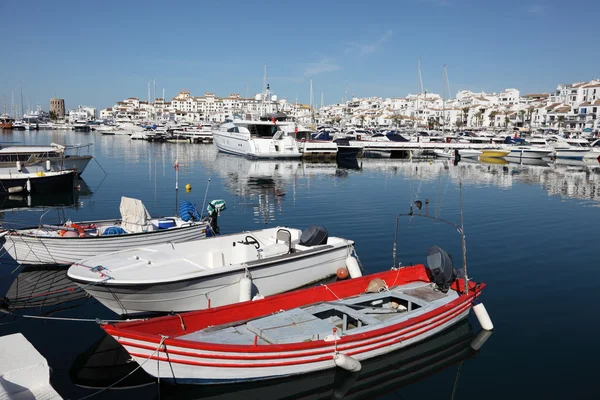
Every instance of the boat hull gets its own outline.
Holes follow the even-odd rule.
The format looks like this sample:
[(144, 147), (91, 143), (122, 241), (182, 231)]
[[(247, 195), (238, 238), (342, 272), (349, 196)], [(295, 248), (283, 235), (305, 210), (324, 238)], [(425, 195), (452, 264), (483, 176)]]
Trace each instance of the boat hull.
[(239, 302), (240, 280), (246, 275), (246, 267), (252, 276), (252, 296), (258, 293), (264, 297), (292, 290), (333, 276), (340, 267), (345, 267), (348, 252), (347, 245), (336, 248), (317, 252), (301, 257), (291, 257), (288, 261), (272, 262), (255, 265), (241, 265), (239, 269), (219, 274), (204, 276), (182, 281), (145, 284), (115, 284), (109, 281), (102, 284), (90, 285), (90, 282), (75, 281), (102, 304), (116, 313), (122, 315), (136, 315), (153, 313), (182, 312), (197, 310)]
[(482, 158), (499, 158), (507, 156), (510, 152), (511, 151), (505, 150), (482, 150), (482, 154), (479, 156)]
[(555, 158), (560, 159), (582, 160), (585, 155), (590, 151), (588, 147), (588, 149), (583, 148), (585, 149), (572, 149), (560, 150), (556, 150), (555, 154)]
[(552, 154), (552, 150), (521, 149), (511, 149), (509, 154), (505, 157), (517, 158), (522, 159), (528, 158), (529, 159), (541, 159), (545, 157), (550, 157)]
[[(89, 237), (50, 237), (22, 235), (17, 233), (10, 233), (5, 236), (6, 240), (4, 247), (11, 257), (19, 263), (35, 265), (48, 264), (59, 264), (70, 265), (82, 259), (105, 253), (123, 250), (138, 246), (144, 246), (169, 242), (176, 243), (206, 238), (206, 224), (199, 224), (190, 226), (124, 235)], [(30, 230), (35, 234), (36, 227)]]

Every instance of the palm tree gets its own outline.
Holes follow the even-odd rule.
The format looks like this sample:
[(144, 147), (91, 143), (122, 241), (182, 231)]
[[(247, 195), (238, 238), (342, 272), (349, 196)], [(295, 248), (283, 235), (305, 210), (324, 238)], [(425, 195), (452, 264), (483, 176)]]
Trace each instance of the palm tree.
[(498, 114), (498, 112), (496, 111), (491, 111), (489, 115), (490, 120), (490, 124), (493, 128), (495, 124), (495, 119)]
[(557, 117), (559, 125), (558, 127), (560, 128), (563, 127), (564, 129), (564, 126), (565, 116), (561, 115)]
[(391, 117), (391, 118), (394, 123), (394, 124), (397, 128), (399, 125), (399, 121), (402, 121), (404, 116), (396, 114)]
[(504, 118), (505, 123), (505, 127), (508, 127), (509, 121), (510, 123), (510, 119), (507, 114), (506, 116), (505, 114), (505, 120)]
[(475, 115), (476, 120), (480, 127), (482, 125), (484, 112), (483, 110), (479, 110)]
[(468, 116), (469, 112), (469, 107), (464, 107), (463, 109), (462, 107), (464, 122), (465, 126), (467, 123)]
[(365, 115), (360, 115), (359, 118), (361, 122), (361, 127), (364, 128)]

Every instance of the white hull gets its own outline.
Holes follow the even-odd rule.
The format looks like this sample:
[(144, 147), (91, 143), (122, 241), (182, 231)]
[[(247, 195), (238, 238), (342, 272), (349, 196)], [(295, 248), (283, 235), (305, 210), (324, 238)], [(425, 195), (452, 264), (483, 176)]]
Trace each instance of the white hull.
[(244, 134), (224, 132), (222, 131), (213, 131), (213, 141), (219, 151), (231, 154), (260, 159), (273, 159), (300, 158), (302, 154), (295, 140), (288, 136), (279, 139), (263, 138), (252, 138)]
[[(475, 158), (479, 157), (482, 153), (481, 151), (469, 149), (460, 149), (458, 150), (460, 157), (465, 158)], [(437, 150), (437, 149), (433, 151), (436, 157), (444, 158), (455, 158), (455, 150)]]
[(509, 153), (506, 157), (516, 158), (523, 159), (527, 158), (528, 159), (541, 159), (545, 157), (550, 157), (554, 151), (549, 150), (539, 149), (525, 149), (511, 148)]
[[(578, 149), (568, 149), (560, 150), (562, 149), (557, 149), (555, 153), (555, 157), (558, 159), (567, 159), (580, 160), (589, 152), (590, 152), (589, 148), (580, 148)], [(600, 153), (596, 154), (600, 155)]]
[[(127, 338), (120, 342), (124, 347), (148, 374), (179, 383), (218, 384), (279, 378), (337, 368), (333, 359), (335, 348), (333, 340), (326, 353), (311, 354), (306, 351), (280, 353), (286, 358), (275, 360), (267, 359), (261, 367), (254, 366), (261, 363), (255, 359), (244, 360), (239, 353), (229, 353), (194, 350), (186, 347), (168, 346), (171, 361), (161, 352), (159, 361), (145, 362), (153, 353), (158, 346), (154, 343)], [(423, 341), (455, 325), (468, 316), (471, 306), (462, 304), (441, 314), (444, 319), (432, 318), (418, 329), (413, 325), (377, 337), (376, 345), (373, 344), (373, 339), (362, 340), (352, 344), (352, 348), (349, 352), (354, 360), (363, 361), (390, 353)], [(251, 352), (250, 357), (273, 357), (272, 353)], [(221, 359), (219, 367), (209, 366), (217, 356)], [(252, 368), (242, 368), (243, 364), (254, 364)], [(340, 346), (339, 351), (344, 353), (347, 346)], [(187, 352), (188, 356), (177, 354), (178, 351)], [(227, 362), (236, 366), (227, 368)], [(201, 353), (209, 353), (204, 359)], [(227, 355), (234, 359), (226, 360)]]
[[(245, 276), (245, 269), (241, 265), (240, 268), (225, 273), (205, 276), (180, 281), (143, 284), (126, 284), (120, 285), (109, 282), (104, 284), (90, 285), (78, 282), (88, 293), (117, 314), (132, 315), (153, 312), (183, 312), (208, 308), (210, 298), (210, 307), (214, 307), (238, 302), (240, 290), (240, 279)], [(348, 253), (348, 247), (344, 245), (335, 249), (326, 249), (308, 256), (291, 257), (287, 260), (275, 263), (259, 263), (247, 266), (252, 278), (253, 296), (259, 292), (263, 297), (295, 289), (322, 280), (335, 274), (338, 268), (344, 267)]]
[[(133, 247), (171, 242), (176, 243), (199, 239), (206, 237), (206, 224), (199, 224), (191, 226), (124, 235), (75, 238), (67, 237), (56, 237), (32, 236), (16, 234), (9, 234), (5, 236), (6, 241), (4, 248), (12, 258), (21, 264), (31, 264), (35, 265), (46, 264), (64, 264), (69, 265), (83, 259), (106, 253), (123, 250)], [(35, 234), (36, 227), (30, 230)]]

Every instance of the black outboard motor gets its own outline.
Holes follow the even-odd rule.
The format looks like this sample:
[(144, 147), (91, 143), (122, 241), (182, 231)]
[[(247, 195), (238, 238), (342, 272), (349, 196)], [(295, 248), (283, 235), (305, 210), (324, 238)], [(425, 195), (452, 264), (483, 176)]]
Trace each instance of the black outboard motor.
[(303, 231), (301, 235), (299, 240), (299, 244), (305, 246), (314, 246), (318, 245), (327, 244), (328, 236), (328, 231), (324, 228), (316, 225), (312, 225)]
[(427, 261), (428, 267), (432, 274), (434, 283), (435, 283), (441, 292), (446, 293), (449, 289), (451, 284), (456, 278), (456, 272), (453, 267), (453, 262), (451, 256), (444, 250), (437, 246), (434, 246), (428, 249)]

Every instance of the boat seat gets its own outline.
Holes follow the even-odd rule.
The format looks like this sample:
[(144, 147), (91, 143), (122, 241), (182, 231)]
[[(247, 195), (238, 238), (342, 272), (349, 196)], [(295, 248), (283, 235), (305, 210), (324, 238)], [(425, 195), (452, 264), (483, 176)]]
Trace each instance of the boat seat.
[(206, 267), (210, 268), (214, 268), (223, 267), (225, 264), (224, 258), (224, 254), (221, 252), (208, 252), (207, 254)]
[(284, 255), (290, 253), (290, 248), (288, 244), (284, 243), (275, 243), (258, 250), (259, 256), (261, 259), (274, 257)]
[(246, 326), (248, 330), (267, 342), (273, 344), (291, 343), (308, 341), (321, 340), (332, 333), (334, 326), (330, 323), (319, 318), (301, 309), (294, 309), (248, 322)]

